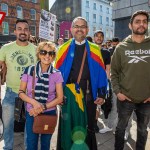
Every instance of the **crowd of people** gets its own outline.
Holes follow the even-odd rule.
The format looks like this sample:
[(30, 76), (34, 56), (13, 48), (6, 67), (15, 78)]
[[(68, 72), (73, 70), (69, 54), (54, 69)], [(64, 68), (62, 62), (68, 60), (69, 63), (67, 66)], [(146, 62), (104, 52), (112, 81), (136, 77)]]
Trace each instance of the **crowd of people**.
[[(88, 36), (89, 29), (87, 20), (82, 17), (76, 17), (72, 22), (71, 27), (71, 31), (73, 38), (65, 42), (63, 38), (59, 38), (57, 44), (47, 41), (36, 41), (36, 38), (30, 35), (29, 24), (25, 19), (17, 20), (14, 32), (16, 36), (16, 41), (11, 42), (1, 47), (0, 54), (0, 64), (2, 68), (7, 68), (6, 77), (6, 93), (2, 102), (3, 119), (4, 127), (4, 150), (12, 150), (14, 142), (14, 117), (15, 97), (19, 96), (26, 104), (26, 118), (24, 142), (26, 150), (38, 150), (39, 135), (40, 139), (41, 150), (49, 150), (52, 134), (41, 134), (34, 133), (32, 129), (35, 115), (37, 117), (40, 113), (49, 115), (56, 114), (56, 106), (61, 104), (61, 113), (59, 130), (60, 130), (58, 149), (63, 150), (77, 150), (81, 149), (86, 150), (97, 150), (97, 145), (95, 132), (104, 133), (112, 131), (115, 135), (114, 150), (123, 150), (125, 141), (129, 133), (133, 113), (136, 113), (137, 123), (137, 137), (135, 150), (145, 150), (148, 132), (147, 128), (150, 121), (150, 72), (149, 68), (150, 62), (150, 37), (145, 35), (148, 29), (149, 14), (144, 10), (139, 10), (132, 15), (130, 20), (129, 27), (131, 31), (130, 35), (120, 42), (118, 36), (104, 42), (104, 32), (100, 30), (95, 31), (93, 37)], [(104, 115), (105, 128), (100, 129), (97, 124), (98, 120), (101, 115), (102, 111)], [(32, 87), (33, 78), (35, 78), (34, 87)], [(34, 98), (32, 94), (34, 88)]]

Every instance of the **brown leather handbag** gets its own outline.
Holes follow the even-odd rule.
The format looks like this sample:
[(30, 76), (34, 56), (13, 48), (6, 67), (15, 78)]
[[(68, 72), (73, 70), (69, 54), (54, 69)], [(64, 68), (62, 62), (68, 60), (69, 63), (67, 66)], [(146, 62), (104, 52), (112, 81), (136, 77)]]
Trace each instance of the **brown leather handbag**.
[(34, 133), (43, 134), (53, 134), (54, 131), (57, 123), (57, 115), (51, 115), (41, 114), (39, 115), (35, 117), (34, 116), (33, 131)]
[[(53, 134), (54, 131), (57, 123), (57, 115), (50, 115), (44, 114), (41, 114), (37, 115), (35, 118), (34, 116), (33, 128), (33, 132), (39, 134)], [(34, 91), (35, 75), (35, 67), (33, 73), (32, 88), (32, 96), (34, 99), (34, 93), (35, 95)]]

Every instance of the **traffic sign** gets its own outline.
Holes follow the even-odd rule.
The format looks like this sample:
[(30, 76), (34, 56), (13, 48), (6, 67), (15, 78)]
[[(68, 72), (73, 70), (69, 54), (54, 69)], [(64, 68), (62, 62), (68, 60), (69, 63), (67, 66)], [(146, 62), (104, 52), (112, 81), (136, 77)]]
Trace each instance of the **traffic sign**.
[(6, 15), (6, 13), (4, 12), (0, 12), (0, 26), (3, 21)]

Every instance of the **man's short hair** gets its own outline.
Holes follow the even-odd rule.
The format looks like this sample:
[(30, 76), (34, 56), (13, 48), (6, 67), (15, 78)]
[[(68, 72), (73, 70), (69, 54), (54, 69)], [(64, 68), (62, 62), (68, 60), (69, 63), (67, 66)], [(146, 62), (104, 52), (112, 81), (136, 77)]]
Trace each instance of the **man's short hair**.
[(112, 40), (112, 42), (119, 42), (120, 41), (118, 37), (113, 37)]
[(149, 19), (149, 15), (147, 11), (143, 10), (139, 10), (134, 13), (133, 14), (130, 19), (130, 23), (132, 24), (135, 17), (139, 15), (143, 15), (147, 17), (147, 23)]
[(102, 30), (96, 30), (94, 33), (94, 37), (97, 36), (98, 33), (101, 33), (104, 38), (104, 34)]
[(16, 25), (21, 22), (22, 23), (27, 23), (29, 25), (27, 20), (25, 19), (17, 19), (16, 22), (15, 27), (16, 29)]
[(86, 19), (80, 16), (79, 16), (75, 18), (72, 22), (71, 26), (72, 28), (77, 20), (81, 20), (85, 21), (87, 27), (88, 27), (88, 23)]

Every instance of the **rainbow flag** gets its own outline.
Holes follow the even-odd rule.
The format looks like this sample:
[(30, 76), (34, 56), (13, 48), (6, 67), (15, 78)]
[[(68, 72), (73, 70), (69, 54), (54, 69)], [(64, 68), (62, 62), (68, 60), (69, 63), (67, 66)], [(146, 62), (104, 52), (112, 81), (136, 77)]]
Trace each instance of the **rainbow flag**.
[[(94, 99), (94, 101), (97, 97), (98, 96), (104, 97), (105, 93), (106, 95), (107, 87), (107, 78), (103, 61), (100, 49), (97, 45), (86, 40), (86, 46), (88, 61), (90, 73), (92, 87), (92, 91)], [(74, 56), (75, 44), (75, 40), (73, 39), (71, 39), (65, 43), (59, 48), (56, 59), (55, 63), (55, 67), (59, 70), (60, 70), (64, 79), (64, 86), (65, 86), (70, 72)], [(99, 93), (99, 95), (96, 94)]]

